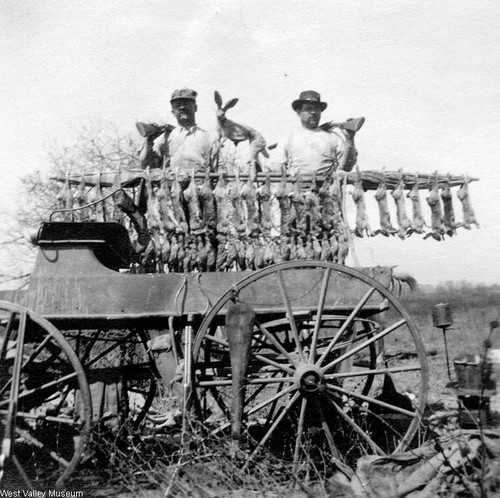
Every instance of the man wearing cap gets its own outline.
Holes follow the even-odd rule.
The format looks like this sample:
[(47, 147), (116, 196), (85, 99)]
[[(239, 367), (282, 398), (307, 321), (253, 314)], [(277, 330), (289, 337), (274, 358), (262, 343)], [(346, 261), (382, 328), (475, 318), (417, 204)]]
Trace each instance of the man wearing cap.
[(197, 109), (196, 100), (197, 92), (191, 89), (183, 88), (173, 92), (171, 98), (172, 113), (176, 119), (178, 125), (170, 131), (166, 131), (153, 141), (153, 152), (162, 158), (162, 164), (180, 173), (180, 178), (187, 178), (194, 171), (205, 172), (209, 167), (212, 142), (209, 133), (197, 125), (195, 117)]
[(356, 163), (357, 155), (353, 140), (355, 132), (337, 128), (327, 131), (319, 126), (321, 114), (327, 107), (327, 103), (321, 101), (320, 94), (314, 91), (303, 91), (297, 100), (292, 103), (292, 107), (300, 119), (300, 126), (280, 143), (279, 160), (281, 167), (294, 176), (299, 174), (308, 176), (316, 174), (320, 177), (329, 171), (339, 169), (350, 172)]

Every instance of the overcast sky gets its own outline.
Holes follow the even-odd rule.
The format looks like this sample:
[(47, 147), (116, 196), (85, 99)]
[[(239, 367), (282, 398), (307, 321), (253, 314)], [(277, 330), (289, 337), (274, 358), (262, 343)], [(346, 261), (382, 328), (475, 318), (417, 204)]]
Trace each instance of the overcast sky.
[[(172, 90), (186, 85), (199, 91), (198, 123), (210, 129), (214, 122), (213, 90), (218, 89), (225, 100), (237, 96), (240, 100), (230, 117), (259, 129), (271, 144), (297, 121), (290, 104), (302, 90), (316, 89), (329, 104), (323, 120), (337, 120), (364, 115), (367, 121), (357, 138), (360, 169), (378, 169), (465, 174), (481, 178), (470, 186), (472, 203), (482, 228), (458, 231), (457, 237), (440, 242), (415, 236), (405, 240), (379, 238), (356, 240), (356, 254), (362, 266), (397, 265), (400, 271), (412, 273), (422, 284), (464, 279), (491, 284), (500, 282), (500, 204), (497, 193), (500, 183), (499, 118), (500, 86), (500, 3), (496, 1), (281, 1), (138, 1), (4, 0), (0, 3), (0, 48), (1, 148), (2, 175), (0, 209), (13, 212), (18, 177), (36, 168), (47, 168), (46, 151), (53, 140), (71, 143), (73, 126), (93, 119), (116, 123), (125, 132), (135, 133), (135, 120), (173, 121), (168, 102)], [(369, 219), (374, 229), (379, 225), (376, 214)], [(456, 201), (457, 217), (461, 218), (460, 205)]]

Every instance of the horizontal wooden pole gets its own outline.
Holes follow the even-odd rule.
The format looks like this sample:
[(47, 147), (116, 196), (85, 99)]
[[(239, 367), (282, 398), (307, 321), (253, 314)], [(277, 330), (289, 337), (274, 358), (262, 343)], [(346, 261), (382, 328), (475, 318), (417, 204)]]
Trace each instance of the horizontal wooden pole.
[[(415, 184), (416, 177), (419, 189), (429, 189), (434, 185), (435, 174), (424, 174), (406, 173), (372, 170), (360, 171), (364, 190), (376, 190), (381, 180), (385, 177), (387, 188), (391, 189), (396, 187), (402, 175), (406, 189), (411, 189)], [(156, 169), (148, 171), (139, 169), (135, 170), (123, 170), (119, 171), (122, 188), (132, 188), (139, 185), (141, 181), (149, 178), (153, 181), (162, 180), (164, 173), (162, 169)], [(91, 187), (95, 186), (99, 180), (102, 187), (109, 188), (114, 185), (117, 173), (116, 171), (85, 173), (81, 175), (70, 175), (68, 179), (71, 185), (79, 184), (83, 180), (86, 186)], [(437, 174), (438, 186), (443, 187), (447, 182), (452, 187), (461, 185), (467, 181), (478, 181), (478, 178), (468, 177), (464, 175), (453, 175)], [(264, 183), (268, 177), (272, 183), (280, 183), (284, 176), (278, 172), (271, 172), (267, 174), (257, 173), (255, 183)], [(354, 184), (357, 179), (357, 172), (339, 172), (339, 178), (342, 182), (345, 176), (347, 184)], [(249, 179), (247, 174), (234, 175), (225, 173), (224, 176), (229, 182), (238, 179), (243, 183)], [(198, 173), (194, 175), (197, 182), (203, 182), (206, 177), (205, 173)], [(307, 186), (313, 179), (309, 176), (301, 176), (300, 181)], [(59, 175), (50, 178), (59, 182), (66, 182), (66, 176)], [(297, 181), (297, 177), (286, 175), (286, 182), (293, 184)], [(165, 174), (168, 180), (173, 180), (174, 176), (172, 171), (166, 170)], [(209, 173), (210, 178), (216, 179), (221, 175), (218, 173)], [(317, 181), (323, 181), (322, 177), (318, 176)]]

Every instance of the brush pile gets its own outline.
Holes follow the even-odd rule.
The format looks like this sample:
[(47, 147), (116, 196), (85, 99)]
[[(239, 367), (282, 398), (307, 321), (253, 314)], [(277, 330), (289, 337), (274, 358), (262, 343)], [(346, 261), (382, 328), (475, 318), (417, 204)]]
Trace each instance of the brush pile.
[(393, 497), (432, 498), (437, 496), (456, 497), (497, 497), (500, 489), (500, 433), (490, 430), (476, 430), (466, 431), (458, 430), (451, 434), (446, 434), (415, 449), (401, 454), (389, 456), (365, 456), (358, 460), (356, 470), (349, 479), (343, 474), (338, 473), (330, 482), (330, 488), (336, 492), (331, 496), (354, 497), (365, 496), (371, 498)]

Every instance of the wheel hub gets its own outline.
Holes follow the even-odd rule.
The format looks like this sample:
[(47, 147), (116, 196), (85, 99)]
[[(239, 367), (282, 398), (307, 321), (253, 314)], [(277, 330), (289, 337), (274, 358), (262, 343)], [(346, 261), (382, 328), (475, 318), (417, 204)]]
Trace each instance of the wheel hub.
[(325, 385), (323, 373), (322, 369), (312, 364), (302, 364), (297, 369), (295, 373), (295, 384), (304, 394), (312, 394), (324, 391)]

